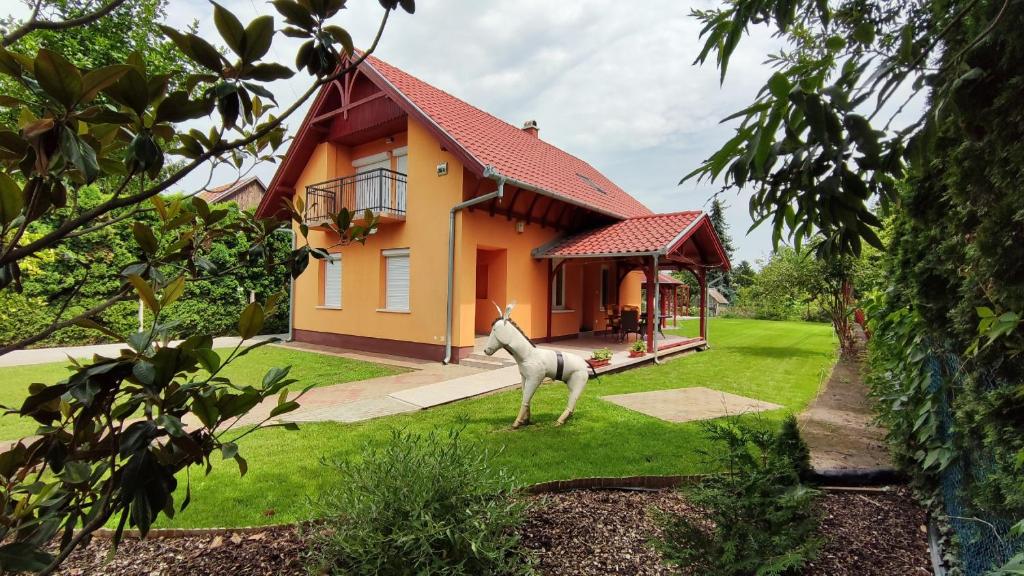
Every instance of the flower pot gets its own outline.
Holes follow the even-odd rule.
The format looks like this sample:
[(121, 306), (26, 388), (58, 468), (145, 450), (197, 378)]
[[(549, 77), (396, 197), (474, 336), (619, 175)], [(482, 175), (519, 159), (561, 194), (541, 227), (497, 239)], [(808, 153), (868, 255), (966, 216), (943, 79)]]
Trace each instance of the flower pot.
[(629, 353), (629, 357), (632, 358), (642, 357), (646, 355), (646, 351), (640, 351), (630, 350)]
[(596, 368), (598, 367), (602, 367), (606, 366), (610, 364), (610, 359), (598, 359), (590, 358), (588, 361), (592, 367)]

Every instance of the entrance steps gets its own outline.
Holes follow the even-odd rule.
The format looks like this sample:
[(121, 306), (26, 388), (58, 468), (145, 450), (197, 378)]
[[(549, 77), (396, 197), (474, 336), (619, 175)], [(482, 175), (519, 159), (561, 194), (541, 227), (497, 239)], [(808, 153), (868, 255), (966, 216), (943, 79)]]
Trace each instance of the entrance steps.
[(459, 361), (460, 365), (488, 370), (493, 370), (515, 365), (515, 361), (513, 359), (496, 355), (494, 356), (488, 356), (484, 354), (474, 353), (469, 356)]

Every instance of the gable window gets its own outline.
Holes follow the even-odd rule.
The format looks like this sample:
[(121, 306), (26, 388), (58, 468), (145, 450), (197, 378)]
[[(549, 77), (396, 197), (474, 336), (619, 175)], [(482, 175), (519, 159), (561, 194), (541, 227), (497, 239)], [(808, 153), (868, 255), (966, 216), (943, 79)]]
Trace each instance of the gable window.
[(565, 295), (565, 265), (561, 265), (555, 272), (552, 284), (552, 295), (551, 299), (552, 303), (552, 309), (557, 310), (566, 310)]
[(410, 275), (409, 270), (409, 249), (392, 249), (383, 251), (385, 282), (384, 306), (383, 310), (394, 312), (409, 312)]
[(342, 264), (341, 255), (334, 254), (322, 260), (322, 292), (323, 296), (321, 305), (326, 308), (335, 308), (340, 309), (342, 305)]

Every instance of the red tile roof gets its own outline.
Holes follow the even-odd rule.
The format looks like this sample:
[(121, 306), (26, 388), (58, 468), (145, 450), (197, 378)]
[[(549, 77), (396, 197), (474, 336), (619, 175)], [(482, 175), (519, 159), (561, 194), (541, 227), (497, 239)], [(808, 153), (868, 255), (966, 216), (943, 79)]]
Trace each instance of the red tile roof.
[(650, 215), (650, 210), (584, 161), (393, 66), (371, 55), (362, 66), (368, 65), (389, 83), (483, 166), (492, 165), (502, 176), (523, 182), (568, 200), (620, 218)]
[(663, 272), (659, 274), (659, 283), (664, 284), (680, 285), (684, 283), (680, 280), (667, 273)]
[(633, 217), (599, 228), (587, 231), (557, 240), (534, 251), (534, 256), (551, 258), (580, 257), (603, 255), (647, 254), (657, 252), (663, 253), (684, 238), (682, 236), (703, 213), (699, 211), (685, 211), (681, 212)]

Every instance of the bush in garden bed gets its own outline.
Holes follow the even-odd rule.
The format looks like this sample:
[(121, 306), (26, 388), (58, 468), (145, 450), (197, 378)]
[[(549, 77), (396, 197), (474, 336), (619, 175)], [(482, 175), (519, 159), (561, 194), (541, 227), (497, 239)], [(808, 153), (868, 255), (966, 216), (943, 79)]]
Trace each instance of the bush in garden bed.
[(415, 574), (464, 575), (515, 575), (532, 573), (531, 561), (522, 549), (517, 529), (526, 513), (526, 502), (514, 492), (512, 478), (503, 470), (495, 470), (489, 463), (489, 454), (479, 445), (462, 440), (459, 431), (421, 435), (395, 431), (387, 442), (372, 448), (361, 462), (329, 461), (324, 462), (337, 476), (337, 486), (316, 501), (317, 513), (326, 520), (311, 528), (309, 568), (314, 573), (411, 575)]
[(700, 519), (661, 513), (656, 514), (664, 532), (655, 544), (668, 562), (693, 569), (695, 573), (728, 576), (798, 573), (805, 564), (816, 556), (821, 541), (815, 535), (819, 520), (811, 505), (818, 492), (800, 484), (800, 475), (809, 469), (809, 453), (797, 430), (795, 418), (789, 416), (779, 431), (768, 428), (764, 422), (738, 417), (704, 423), (704, 430), (715, 447), (706, 453), (722, 473), (710, 475), (699, 484), (682, 487), (688, 501), (705, 513)]

